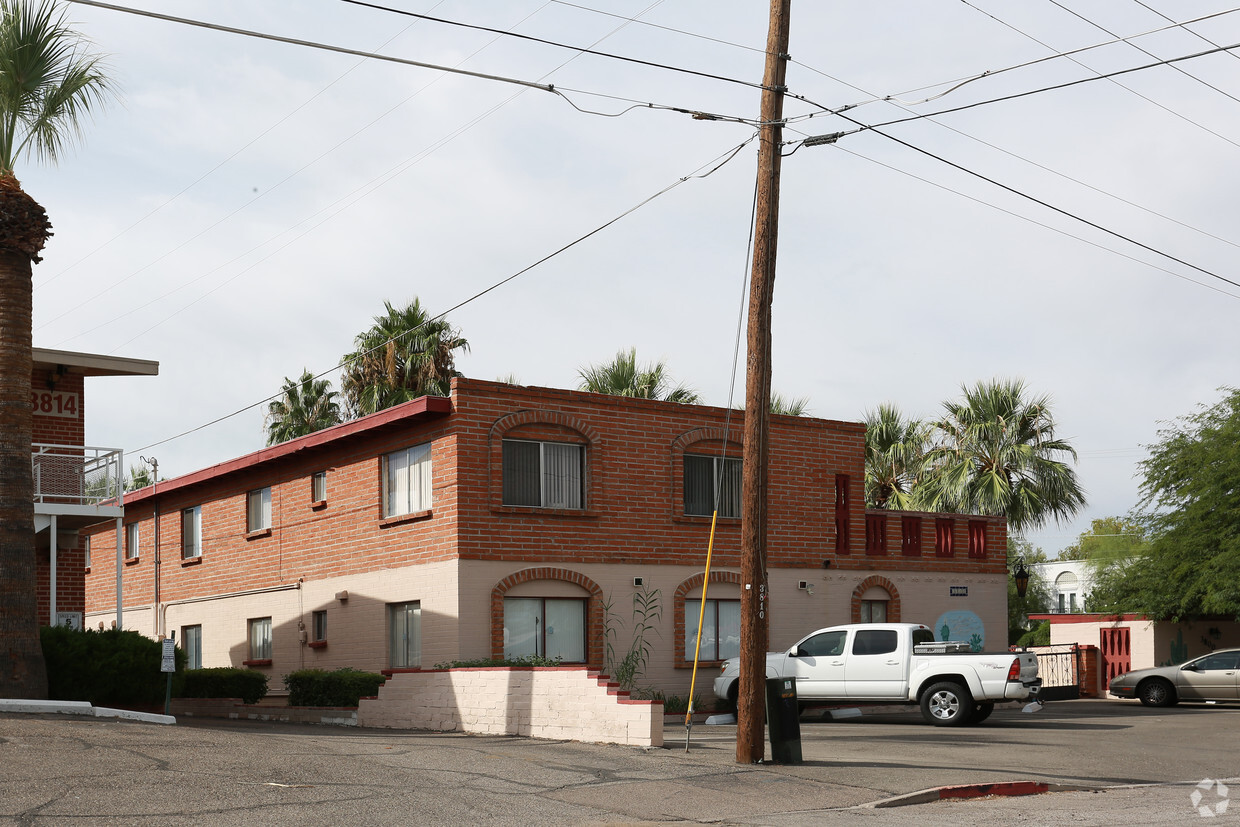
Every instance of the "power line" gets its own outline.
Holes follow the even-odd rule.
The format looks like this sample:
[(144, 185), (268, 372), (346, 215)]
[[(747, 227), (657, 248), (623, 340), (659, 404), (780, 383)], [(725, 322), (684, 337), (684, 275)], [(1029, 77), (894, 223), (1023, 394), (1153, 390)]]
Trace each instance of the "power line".
[[(708, 177), (731, 161), (749, 144), (758, 137), (756, 133), (741, 143), (702, 165), (689, 174), (680, 178), (607, 221), (521, 269), (450, 307), (428, 320), (423, 325), (443, 320), (447, 315), (481, 298), (589, 239), (662, 196), (689, 181)], [(280, 398), (280, 392), (227, 414), (180, 433), (130, 451), (139, 453), (182, 438), (227, 420)], [(315, 380), (336, 372), (348, 365), (347, 361), (314, 375)], [(411, 335), (421, 328), (405, 331), (402, 335)], [(367, 353), (386, 346), (386, 341)]]
[(528, 35), (504, 31), (476, 24), (470, 24), (379, 5), (361, 0), (340, 0), (346, 3), (391, 13), (474, 30), (496, 33), (501, 33), (506, 36), (559, 48), (568, 49), (581, 53), (696, 76), (759, 89), (764, 89), (762, 84), (705, 72), (595, 50), (590, 48), (575, 46)]

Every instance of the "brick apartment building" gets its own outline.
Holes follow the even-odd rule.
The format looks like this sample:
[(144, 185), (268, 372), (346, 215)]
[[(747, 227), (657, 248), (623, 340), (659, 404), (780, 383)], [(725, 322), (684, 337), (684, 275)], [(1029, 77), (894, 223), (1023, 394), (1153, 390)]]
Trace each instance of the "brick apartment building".
[(34, 347), (31, 392), (33, 412), (32, 468), (34, 477), (36, 564), (39, 620), (41, 624), (69, 624), (81, 629), (85, 607), (83, 572), (89, 567), (87, 543), (81, 536), (90, 526), (97, 533), (96, 548), (102, 542), (101, 525), (117, 530), (123, 519), (123, 451), (85, 445), (86, 377), (156, 375), (158, 362)]
[[(640, 684), (683, 694), (688, 687), (717, 476), (719, 515), (706, 601), (703, 664), (736, 654), (739, 644), (741, 411), (463, 379), (453, 380), (450, 398), (427, 397), (126, 494), (123, 625), (157, 637), (174, 632), (195, 666), (247, 665), (270, 671), (274, 690), (283, 674), (301, 668), (430, 666), (447, 660), (540, 654), (603, 667), (610, 651), (623, 655), (632, 640), (634, 595), (654, 595), (650, 660)], [(863, 500), (863, 424), (774, 415), (771, 424), (769, 511), (770, 645), (781, 648), (820, 626), (859, 620), (920, 621), (990, 648), (1006, 647), (1006, 524), (1001, 518), (865, 510)], [(116, 562), (96, 556), (86, 578), (87, 624), (108, 625), (116, 612)], [(708, 697), (712, 670), (699, 676), (698, 693)]]

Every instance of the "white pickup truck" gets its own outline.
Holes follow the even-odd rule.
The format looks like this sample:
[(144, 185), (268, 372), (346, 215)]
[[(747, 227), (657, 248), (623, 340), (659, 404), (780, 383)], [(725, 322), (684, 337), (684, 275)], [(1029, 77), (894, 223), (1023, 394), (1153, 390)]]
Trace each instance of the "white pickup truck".
[[(798, 702), (803, 706), (808, 702), (839, 704), (919, 704), (924, 718), (936, 726), (976, 725), (989, 717), (997, 701), (1021, 701), (1035, 699), (1041, 685), (1035, 653), (972, 653), (967, 644), (935, 643), (933, 631), (925, 625), (904, 623), (842, 625), (815, 631), (785, 651), (767, 653), (766, 678), (795, 677)], [(738, 689), (739, 659), (728, 659), (714, 683), (715, 694), (735, 708)]]

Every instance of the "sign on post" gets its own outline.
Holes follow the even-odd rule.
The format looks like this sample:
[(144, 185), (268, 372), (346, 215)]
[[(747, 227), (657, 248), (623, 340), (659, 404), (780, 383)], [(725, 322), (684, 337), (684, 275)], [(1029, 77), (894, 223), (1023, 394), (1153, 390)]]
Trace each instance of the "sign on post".
[(166, 638), (162, 640), (162, 649), (161, 672), (170, 673), (175, 672), (175, 640), (171, 638)]

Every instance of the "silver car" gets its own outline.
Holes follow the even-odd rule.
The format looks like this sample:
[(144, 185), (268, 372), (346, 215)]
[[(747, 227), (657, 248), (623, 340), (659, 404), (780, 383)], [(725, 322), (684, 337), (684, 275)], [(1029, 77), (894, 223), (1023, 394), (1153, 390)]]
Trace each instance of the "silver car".
[(1120, 698), (1138, 698), (1145, 706), (1160, 707), (1173, 705), (1179, 702), (1230, 701), (1240, 700), (1240, 649), (1227, 649), (1214, 652), (1179, 665), (1137, 670), (1121, 674), (1110, 681), (1109, 693)]

